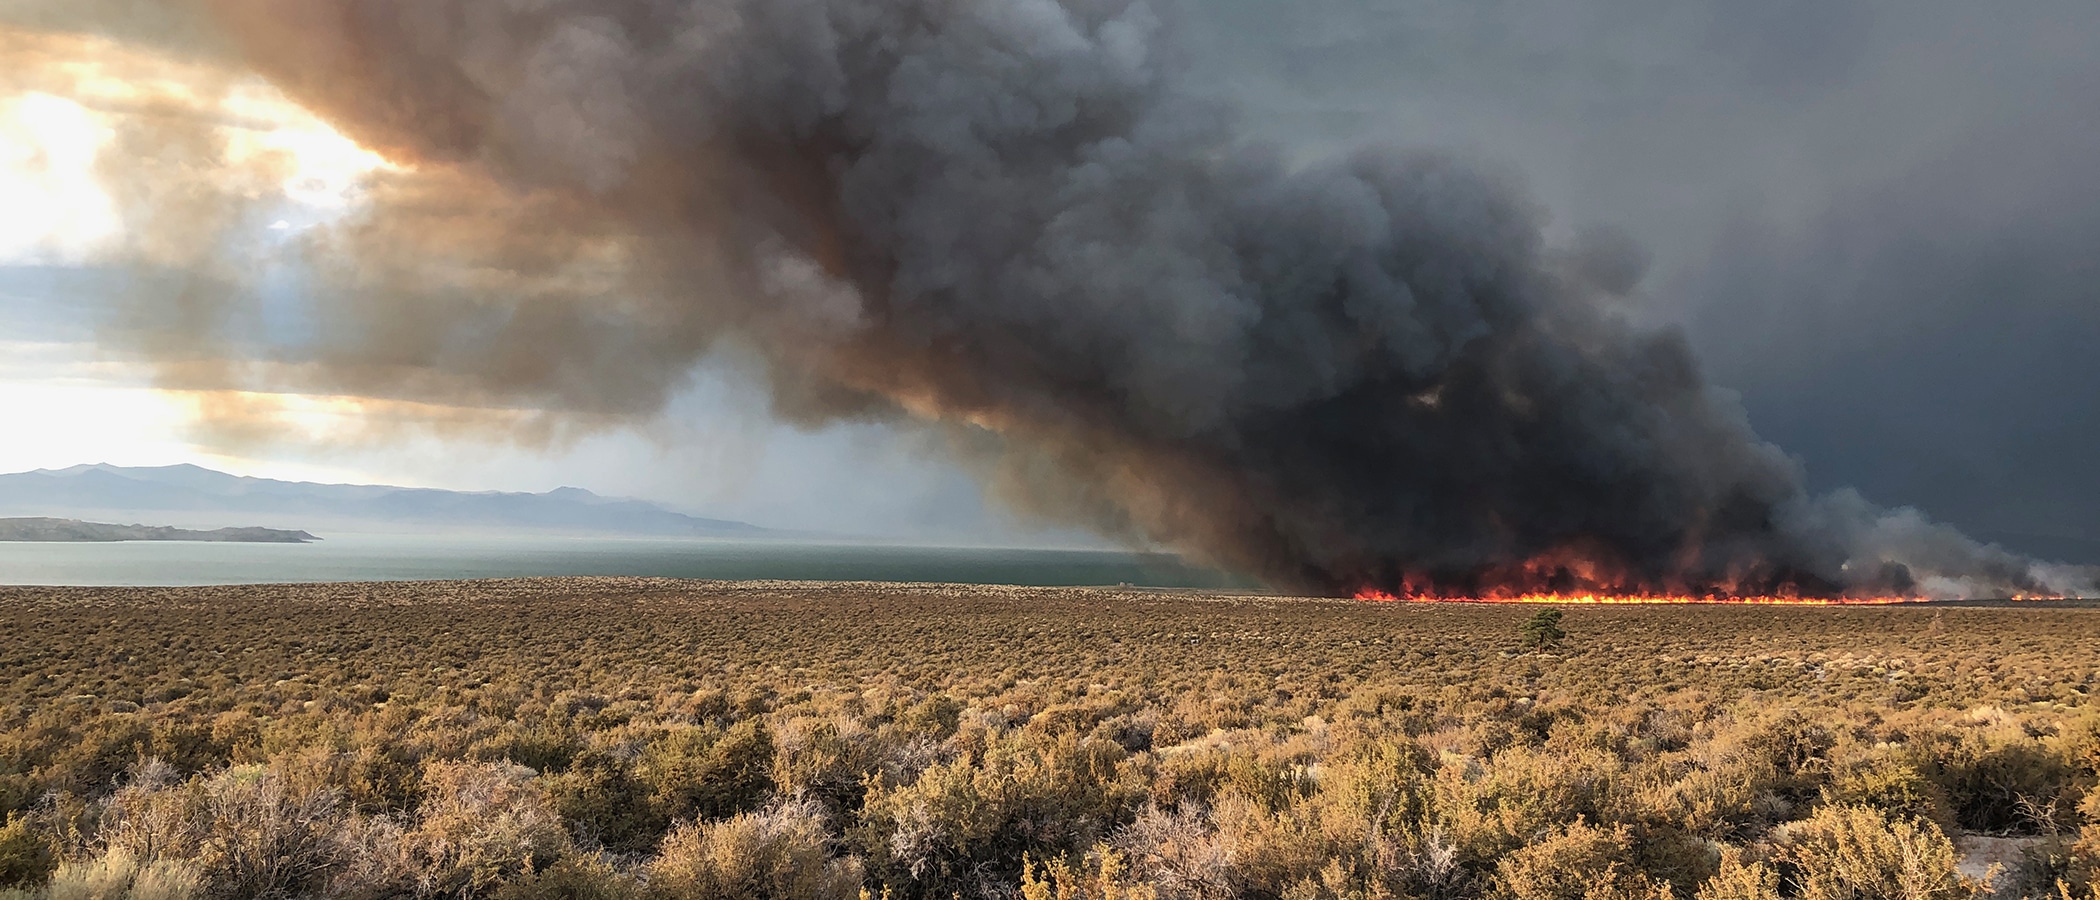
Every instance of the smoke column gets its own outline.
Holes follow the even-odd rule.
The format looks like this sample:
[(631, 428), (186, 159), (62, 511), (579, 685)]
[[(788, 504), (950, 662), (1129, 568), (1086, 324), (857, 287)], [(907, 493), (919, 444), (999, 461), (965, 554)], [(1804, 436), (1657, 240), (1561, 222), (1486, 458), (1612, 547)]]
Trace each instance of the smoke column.
[[(1541, 591), (1727, 596), (2054, 595), (2091, 590), (2083, 574), (1981, 546), (1908, 510), (1880, 510), (1850, 493), (1810, 497), (1793, 461), (1755, 436), (1734, 400), (1710, 387), (1677, 333), (1635, 329), (1614, 308), (1640, 277), (1638, 254), (1609, 243), (1578, 253), (1545, 246), (1541, 214), (1506, 180), (1455, 158), (1373, 149), (1306, 167), (1236, 138), (1230, 117), (1177, 85), (1169, 12), (1142, 0), (221, 0), (205, 7), (231, 54), (354, 138), (418, 173), (378, 187), (370, 215), (323, 238), (336, 261), (315, 286), (327, 327), (305, 363), (346, 390), (412, 392), (433, 373), (586, 415), (641, 415), (657, 409), (696, 359), (725, 338), (758, 348), (785, 414), (803, 419), (905, 414), (992, 436), (984, 477), (1024, 508), (1154, 540), (1290, 589), (1462, 596)], [(506, 215), (472, 213), (482, 194)]]

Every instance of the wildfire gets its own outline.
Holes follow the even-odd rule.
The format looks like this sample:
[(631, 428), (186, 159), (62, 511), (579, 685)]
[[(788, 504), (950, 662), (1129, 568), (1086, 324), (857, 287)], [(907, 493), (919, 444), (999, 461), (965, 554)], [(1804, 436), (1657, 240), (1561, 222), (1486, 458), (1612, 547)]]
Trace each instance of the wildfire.
[(1373, 588), (1365, 588), (1356, 592), (1354, 599), (1367, 602), (1554, 604), (1559, 605), (1653, 605), (1678, 604), (1781, 605), (1818, 606), (1851, 605), (1888, 605), (1923, 602), (1924, 598), (1898, 596), (1874, 597), (1722, 596), (1525, 593), (1464, 597), (1433, 595), (1399, 595)]
[(1877, 587), (1851, 589), (1753, 558), (1722, 566), (1702, 561), (1697, 545), (1688, 546), (1676, 572), (1643, 571), (1622, 561), (1611, 547), (1588, 541), (1575, 541), (1520, 561), (1494, 564), (1471, 571), (1440, 573), (1421, 570), (1362, 574), (1354, 599), (1369, 602), (1563, 604), (1568, 605), (1660, 605), (1683, 604), (1821, 606), (1854, 605), (1889, 605), (1924, 602), (1930, 598), (1911, 592), (1908, 577), (1894, 578)]

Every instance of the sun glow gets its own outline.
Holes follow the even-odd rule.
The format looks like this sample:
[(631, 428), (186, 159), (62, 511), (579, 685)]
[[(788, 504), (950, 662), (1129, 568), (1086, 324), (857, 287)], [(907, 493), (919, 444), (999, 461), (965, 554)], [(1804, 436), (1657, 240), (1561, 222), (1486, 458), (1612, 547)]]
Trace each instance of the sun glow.
[(362, 147), (304, 109), (290, 103), (272, 88), (258, 84), (234, 95), (227, 104), (234, 110), (245, 110), (244, 117), (267, 123), (271, 127), (230, 129), (228, 135), (227, 159), (234, 165), (250, 164), (274, 158), (282, 162), (285, 174), (280, 186), (287, 200), (321, 214), (339, 213), (354, 207), (368, 178), (376, 171), (395, 168), (382, 157)]
[[(0, 55), (26, 64), (0, 74), (0, 220), (0, 267), (110, 268), (209, 265), (194, 254), (161, 254), (168, 232), (186, 240), (186, 229), (233, 227), (234, 231), (185, 244), (209, 255), (224, 237), (250, 237), (241, 246), (269, 251), (285, 235), (354, 216), (372, 177), (397, 167), (348, 138), (260, 78), (203, 61), (80, 34), (45, 34), (0, 28)], [(33, 287), (20, 298), (0, 297), (0, 311), (24, 327), (0, 345), (0, 403), (14, 428), (0, 454), (0, 470), (100, 460), (137, 464), (210, 457), (235, 442), (210, 417), (233, 408), (251, 414), (240, 421), (249, 444), (292, 438), (327, 443), (368, 430), (358, 420), (373, 410), (353, 398), (163, 390), (150, 367), (102, 352), (87, 341), (103, 297), (41, 295)], [(171, 168), (200, 185), (225, 192), (224, 203), (241, 211), (224, 222), (154, 220), (152, 206), (130, 195), (142, 190), (181, 190), (162, 175), (140, 176), (134, 166)], [(35, 331), (63, 332), (66, 337), (41, 341), (23, 335)], [(78, 290), (115, 290), (98, 281)]]
[(263, 172), (283, 201), (278, 230), (302, 228), (338, 217), (355, 208), (369, 177), (391, 164), (352, 141), (260, 79), (193, 62), (167, 58), (107, 40), (70, 35), (38, 36), (0, 32), (0, 45), (38, 60), (37, 78), (0, 81), (0, 208), (10, 213), (0, 220), (0, 264), (80, 264), (120, 255), (129, 229), (102, 176), (106, 167), (124, 162), (108, 158), (123, 123), (189, 121), (209, 129), (220, 144), (219, 163), (230, 171)]
[(60, 262), (78, 259), (112, 240), (121, 228), (114, 206), (94, 176), (96, 153), (112, 134), (96, 114), (71, 99), (36, 92), (0, 99), (0, 208), (10, 212), (0, 218), (0, 262)]

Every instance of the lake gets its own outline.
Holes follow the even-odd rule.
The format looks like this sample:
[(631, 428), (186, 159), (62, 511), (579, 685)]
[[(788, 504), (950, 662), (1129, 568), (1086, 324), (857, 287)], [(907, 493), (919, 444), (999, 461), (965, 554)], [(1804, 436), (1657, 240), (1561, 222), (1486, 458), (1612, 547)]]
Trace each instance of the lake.
[(339, 535), (314, 544), (169, 543), (0, 543), (0, 585), (162, 586), (464, 579), (553, 576), (626, 576), (737, 580), (887, 581), (1048, 586), (1129, 584), (1148, 587), (1247, 588), (1251, 581), (1187, 564), (1172, 555), (1121, 551), (958, 548), (530, 536)]

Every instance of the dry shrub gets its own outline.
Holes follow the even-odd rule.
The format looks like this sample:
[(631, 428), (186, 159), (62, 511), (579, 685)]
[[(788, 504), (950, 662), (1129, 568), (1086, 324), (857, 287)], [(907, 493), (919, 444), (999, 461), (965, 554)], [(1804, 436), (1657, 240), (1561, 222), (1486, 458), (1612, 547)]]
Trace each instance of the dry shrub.
[(858, 809), (864, 795), (864, 779), (883, 770), (882, 756), (874, 732), (852, 716), (836, 716), (827, 718), (797, 717), (782, 724), (777, 731), (772, 777), (782, 793), (821, 801), (835, 816)]
[(342, 826), (337, 795), (331, 790), (296, 791), (276, 772), (257, 766), (236, 767), (181, 783), (171, 783), (171, 771), (154, 760), (143, 764), (133, 782), (111, 798), (100, 838), (111, 852), (149, 864), (169, 860), (186, 862), (200, 875), (205, 892), (219, 897), (266, 898), (302, 896), (319, 888), (344, 861), (346, 850), (337, 839)]
[(295, 792), (275, 770), (251, 765), (179, 782), (167, 766), (150, 760), (105, 804), (99, 838), (109, 851), (92, 863), (61, 870), (52, 890), (70, 890), (83, 897), (137, 896), (132, 880), (150, 886), (165, 882), (203, 896), (249, 898), (316, 896), (347, 898), (484, 896), (500, 892), (513, 897), (631, 897), (637, 886), (603, 865), (565, 857), (571, 849), (565, 827), (531, 770), (500, 763), (431, 762), (419, 778), (422, 799), (412, 817), (353, 817), (332, 791)]
[(353, 850), (330, 887), (329, 896), (343, 900), (376, 900), (399, 897), (473, 897), (493, 893), (505, 882), (537, 873), (564, 857), (572, 844), (548, 797), (527, 768), (501, 763), (433, 762), (425, 765), (421, 778), (424, 798), (414, 816), (357, 818), (342, 826), (342, 843)]
[(39, 900), (191, 900), (204, 896), (202, 876), (189, 864), (176, 860), (142, 861), (125, 850), (111, 850), (90, 860), (59, 865), (49, 885), (38, 895)]
[(435, 879), (425, 879), (422, 864), (403, 825), (391, 817), (353, 819), (345, 825), (341, 839), (353, 852), (328, 889), (328, 896), (337, 900), (392, 900), (396, 898), (422, 896)]
[(643, 887), (635, 878), (619, 873), (612, 865), (601, 859), (572, 857), (566, 858), (543, 870), (525, 874), (504, 883), (491, 895), (496, 900), (626, 900), (643, 894)]
[(1499, 863), (1492, 895), (1500, 900), (1601, 900), (1605, 898), (1657, 898), (1669, 896), (1669, 889), (1642, 876), (1631, 864), (1631, 836), (1624, 826), (1606, 830), (1578, 821), (1554, 831), (1507, 855)]
[(1702, 839), (1719, 840), (1753, 837), (1766, 826), (1786, 820), (1800, 804), (1816, 797), (1834, 739), (1826, 728), (1788, 713), (1771, 720), (1742, 722), (1723, 716), (1701, 740), (1695, 740), (1684, 754), (1692, 764), (1667, 785), (1642, 792), (1641, 803), (1655, 815)]
[[(2073, 888), (2100, 890), (2100, 820), (2083, 828), (2077, 841), (2069, 848), (2067, 864), (2067, 878)], [(2100, 791), (2096, 791), (2094, 797), (2100, 797)]]
[(1893, 817), (1907, 817), (1932, 823), (1945, 830), (1954, 828), (1954, 818), (1944, 791), (1909, 763), (1884, 757), (1876, 757), (1858, 761), (1840, 768), (1822, 792), (1825, 804), (1873, 807)]
[(721, 821), (683, 825), (666, 838), (657, 857), (648, 867), (649, 894), (662, 900), (850, 900), (859, 896), (862, 880), (860, 861), (854, 857), (834, 858), (823, 807), (811, 800), (783, 804)]
[(886, 884), (909, 885), (937, 897), (954, 893), (983, 894), (1018, 883), (1025, 855), (1057, 856), (1084, 851), (1132, 816), (1145, 793), (1140, 774), (1128, 765), (1128, 753), (1119, 744), (1068, 734), (1046, 737), (1017, 733), (988, 736), (981, 756), (964, 756), (928, 767), (913, 784), (895, 787), (871, 785), (856, 836)]
[(214, 895), (247, 898), (291, 897), (304, 895), (322, 883), (341, 862), (343, 851), (335, 839), (339, 819), (337, 794), (329, 789), (294, 792), (282, 777), (257, 767), (228, 770), (202, 782), (210, 825), (203, 852), (197, 858)]
[(123, 852), (128, 859), (190, 858), (198, 853), (206, 823), (201, 821), (200, 797), (179, 780), (174, 770), (157, 759), (139, 760), (129, 781), (105, 800), (96, 837), (108, 850)]
[(1803, 900), (1966, 900), (1979, 888), (1958, 874), (1956, 850), (1946, 836), (1931, 822), (1905, 818), (1892, 819), (1877, 809), (1853, 806), (1827, 806), (1812, 817), (1774, 830), (1780, 853)]
[(1040, 866), (1029, 864), (1024, 866), (1020, 892), (1021, 900), (1159, 900), (1160, 895), (1153, 887), (1127, 880), (1124, 859), (1112, 848), (1098, 847), (1077, 870), (1061, 858)]
[(1436, 765), (1428, 753), (1413, 741), (1388, 737), (1360, 739), (1351, 751), (1323, 769), (1318, 794), (1331, 837), (1347, 842), (1376, 842), (1412, 828), (1430, 817), (1430, 793), (1427, 782)]
[(1719, 870), (1695, 893), (1695, 900), (1779, 900), (1779, 874), (1770, 866), (1758, 861), (1746, 861), (1739, 850), (1730, 850), (1723, 853)]
[(1216, 838), (1240, 888), (1247, 893), (1275, 894), (1316, 875), (1333, 857), (1324, 839), (1316, 811), (1306, 804), (1273, 811), (1262, 803), (1232, 789), (1220, 796), (1210, 815), (1217, 830)]
[(551, 801), (528, 768), (503, 763), (434, 762), (425, 766), (417, 827), (402, 840), (421, 868), (419, 892), (425, 895), (471, 896), (488, 891), (502, 881), (550, 865), (570, 850), (569, 836)]
[[(661, 851), (665, 873), (721, 847), (709, 891), (747, 895), (775, 889), (738, 885), (766, 853), (827, 870), (845, 845), (867, 860), (869, 891), (903, 898), (1014, 897), (1025, 885), (1086, 896), (1144, 884), (1164, 900), (1478, 900), (1491, 893), (1643, 895), (1771, 900), (1779, 888), (1870, 898), (1942, 885), (1916, 864), (1948, 807), (1960, 823), (2045, 837), (1998, 886), (2002, 896), (2090, 900), (2100, 860), (2099, 646), (2088, 640), (2100, 609), (1583, 609), (1585, 640), (1552, 657), (1496, 653), (1525, 611), (1460, 605), (1394, 606), (1120, 591), (562, 581), (147, 591), (0, 588), (0, 625), (37, 639), (1, 642), (0, 714), (0, 811), (15, 817), (0, 827), (0, 878), (38, 881), (41, 849), (72, 854), (63, 885), (130, 894), (142, 868), (188, 874), (200, 894), (295, 893), (331, 899), (633, 897)], [(1829, 821), (1773, 830), (1825, 807), (1875, 807), (1887, 835), (1834, 834)], [(749, 816), (785, 796), (823, 806), (777, 840)], [(1927, 640), (1903, 622), (1943, 612), (1948, 628)], [(1561, 870), (1609, 874), (1592, 885), (1550, 877)], [(1098, 841), (1111, 835), (1116, 870), (1105, 879)], [(1725, 861), (1718, 841), (1755, 854)], [(660, 849), (673, 822), (696, 823)], [(143, 753), (169, 765), (131, 769)]]
[(721, 734), (709, 729), (676, 729), (650, 744), (636, 763), (636, 777), (650, 789), (652, 805), (670, 820), (723, 818), (758, 808), (774, 792), (773, 770), (775, 750), (771, 732), (762, 720), (753, 718), (737, 723)]
[(1944, 788), (1955, 820), (1967, 830), (1990, 833), (2052, 834), (2069, 823), (2083, 787), (2079, 761), (2069, 758), (2060, 742), (2039, 742), (2022, 725), (1988, 717), (1974, 727), (1955, 732), (1933, 732), (1917, 743), (1924, 756), (1922, 770)]
[(1613, 775), (1622, 767), (1613, 757), (1601, 751), (1550, 753), (1525, 747), (1513, 747), (1493, 757), (1490, 765), (1480, 765), (1469, 759), (1455, 759), (1445, 764), (1436, 774), (1434, 808), (1466, 863), (1489, 865), (1530, 842), (1534, 836), (1582, 817), (1597, 819), (1607, 810), (1607, 796)]
[(1155, 887), (1161, 900), (1225, 900), (1239, 895), (1236, 885), (1235, 846), (1231, 839), (1214, 828), (1207, 813), (1194, 803), (1186, 802), (1171, 812), (1149, 804), (1136, 819), (1116, 836), (1115, 842), (1142, 881)]

